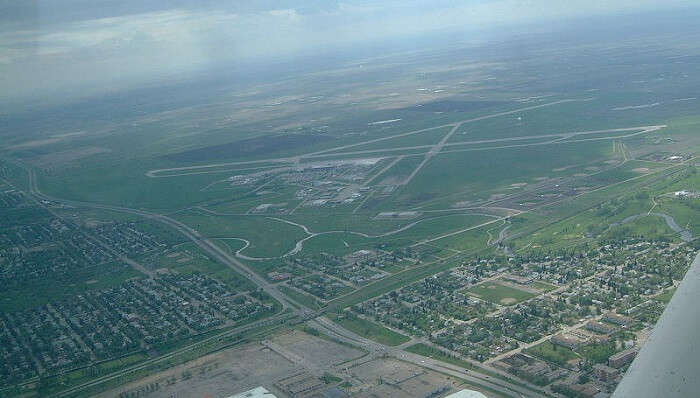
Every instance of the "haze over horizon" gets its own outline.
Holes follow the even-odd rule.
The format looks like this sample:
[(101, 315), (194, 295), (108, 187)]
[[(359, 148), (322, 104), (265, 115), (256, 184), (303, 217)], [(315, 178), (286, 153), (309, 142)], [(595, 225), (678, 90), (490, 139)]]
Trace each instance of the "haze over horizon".
[(30, 4), (5, 1), (0, 6), (0, 102), (58, 97), (64, 100), (132, 88), (175, 76), (185, 76), (229, 65), (242, 66), (257, 61), (282, 60), (297, 56), (310, 56), (340, 48), (359, 48), (391, 40), (411, 39), (442, 32), (463, 32), (462, 39), (477, 41), (495, 33), (505, 35), (523, 33), (517, 26), (534, 25), (544, 31), (584, 18), (696, 8), (697, 2), (685, 0), (666, 1), (660, 10), (658, 1), (573, 1), (568, 2), (507, 0), (454, 2), (445, 0), (435, 2), (422, 0), (373, 2), (361, 0), (327, 2), (286, 0), (224, 5), (211, 1), (198, 2), (185, 0), (145, 2), (127, 1), (118, 3), (71, 0), (70, 4), (41, 1)]

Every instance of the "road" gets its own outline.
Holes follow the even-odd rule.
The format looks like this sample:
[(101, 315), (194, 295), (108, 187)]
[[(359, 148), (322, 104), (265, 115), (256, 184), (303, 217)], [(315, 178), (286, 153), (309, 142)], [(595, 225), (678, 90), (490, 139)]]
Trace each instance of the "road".
[(475, 385), (489, 388), (507, 396), (522, 397), (543, 397), (545, 394), (509, 382), (499, 378), (481, 374), (475, 371), (468, 371), (462, 367), (442, 362), (405, 351), (399, 348), (389, 347), (373, 342), (343, 328), (324, 317), (320, 317), (308, 322), (311, 326), (332, 337), (346, 343), (358, 346), (366, 350), (374, 357), (380, 357), (389, 356), (428, 369), (462, 379)]
[(170, 359), (188, 351), (196, 348), (201, 345), (217, 339), (225, 339), (247, 331), (261, 327), (283, 322), (294, 315), (290, 314), (286, 314), (258, 321), (206, 338), (202, 340), (180, 348), (169, 353), (137, 364), (123, 369), (117, 372), (93, 379), (89, 382), (83, 383), (61, 391), (53, 396), (60, 397), (65, 397), (81, 390), (107, 382), (146, 368), (150, 366)]
[[(278, 290), (275, 286), (271, 284), (209, 240), (190, 227), (178, 221), (164, 215), (136, 209), (77, 201), (58, 199), (45, 195), (38, 189), (35, 171), (28, 168), (30, 194), (40, 200), (49, 201), (77, 207), (93, 208), (134, 214), (163, 223), (177, 230), (195, 243), (204, 251), (219, 261), (246, 276), (278, 301), (293, 315), (301, 316), (302, 320), (308, 320), (315, 325), (320, 325), (323, 330), (335, 337), (341, 337), (344, 342), (350, 337), (351, 344), (359, 345), (372, 352), (385, 354), (445, 373), (455, 372), (460, 377), (477, 384), (492, 387), (496, 381), (474, 371), (469, 372), (470, 379), (463, 376), (463, 369), (452, 369), (447, 365), (433, 360), (408, 353), (396, 348), (387, 347), (377, 343), (369, 342), (357, 336), (337, 325), (322, 324), (317, 319), (321, 314), (296, 303)], [(522, 388), (515, 384), (499, 379), (495, 390), (511, 396), (517, 391)], [(83, 385), (71, 388), (71, 390), (87, 388), (92, 385), (102, 382), (107, 378), (117, 378), (131, 371), (131, 367), (127, 369), (92, 381)], [(267, 322), (277, 322), (280, 315), (261, 322), (248, 325), (251, 329)], [(529, 391), (515, 393), (525, 396), (542, 396), (542, 394)], [(608, 186), (612, 186), (642, 177), (638, 176), (624, 181), (615, 183)], [(294, 303), (298, 309), (290, 308), (288, 303)], [(674, 165), (658, 172), (674, 169)], [(148, 361), (158, 361), (164, 358), (159, 357)], [(239, 329), (226, 333), (240, 333)], [(179, 351), (167, 355), (175, 355)], [(182, 349), (192, 348), (189, 346)]]
[(279, 291), (276, 286), (270, 283), (251, 269), (224, 250), (192, 228), (179, 221), (164, 215), (137, 209), (78, 201), (59, 199), (48, 196), (42, 193), (38, 188), (36, 181), (36, 176), (34, 170), (28, 170), (30, 178), (30, 193), (41, 200), (77, 207), (83, 207), (120, 212), (137, 215), (142, 217), (160, 222), (167, 225), (181, 233), (208, 254), (215, 259), (226, 265), (245, 276), (281, 303), (284, 308), (289, 308), (288, 303), (298, 304)]
[[(247, 277), (280, 302), (290, 312), (257, 322), (205, 339), (204, 343), (213, 339), (237, 334), (253, 328), (280, 321), (295, 315), (309, 320), (309, 324), (331, 336), (379, 355), (387, 354), (429, 369), (459, 377), (477, 385), (481, 385), (510, 396), (537, 397), (542, 395), (503, 380), (489, 380), (490, 377), (471, 371), (467, 374), (464, 369), (383, 345), (363, 338), (322, 317), (317, 313), (292, 300), (277, 289), (277, 287), (256, 274), (247, 266), (236, 259), (194, 229), (176, 220), (164, 215), (136, 209), (54, 198), (44, 194), (38, 188), (35, 171), (28, 168), (30, 193), (37, 199), (77, 207), (82, 207), (121, 212), (137, 215), (166, 224), (184, 235), (212, 257)], [(64, 396), (142, 369), (154, 363), (165, 360), (203, 343), (198, 342), (175, 351), (114, 373), (71, 388), (62, 392), (57, 396)], [(300, 309), (289, 307), (290, 302)]]

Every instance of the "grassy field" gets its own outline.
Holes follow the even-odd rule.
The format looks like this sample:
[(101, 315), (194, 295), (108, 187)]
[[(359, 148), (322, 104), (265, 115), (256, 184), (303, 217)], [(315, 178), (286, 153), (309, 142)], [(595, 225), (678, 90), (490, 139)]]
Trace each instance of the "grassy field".
[(133, 207), (139, 207), (155, 209), (174, 209), (210, 200), (235, 197), (235, 192), (201, 191), (200, 189), (222, 178), (221, 174), (208, 174), (185, 176), (174, 178), (148, 178), (143, 173), (158, 163), (146, 162), (136, 162), (116, 165), (109, 162), (94, 162), (74, 169), (69, 173), (57, 175), (49, 175), (42, 173), (38, 174), (39, 183), (44, 193), (62, 198)]
[(20, 311), (43, 305), (49, 302), (71, 297), (92, 290), (101, 290), (117, 286), (132, 278), (141, 278), (145, 275), (131, 267), (120, 267), (114, 271), (114, 264), (109, 263), (72, 273), (70, 280), (43, 280), (25, 283), (21, 288), (4, 290), (0, 292), (0, 311), (7, 312)]
[[(546, 176), (565, 176), (575, 173), (573, 169), (562, 169), (568, 166), (589, 162), (610, 156), (612, 147), (607, 143), (574, 143), (556, 148), (556, 152), (547, 146), (533, 146), (523, 150), (516, 148), (497, 149), (471, 152), (467, 155), (460, 153), (450, 153), (439, 155), (426, 165), (410, 184), (404, 187), (396, 197), (397, 202), (410, 206), (414, 206), (426, 201), (437, 198), (452, 198), (452, 194), (461, 193), (454, 198), (461, 200), (471, 200), (487, 198), (491, 190), (498, 188), (507, 189), (511, 184), (530, 183), (535, 178)], [(453, 170), (453, 173), (445, 173), (445, 170)]]
[(568, 361), (579, 357), (575, 352), (565, 347), (555, 345), (548, 341), (546, 341), (535, 346), (525, 349), (524, 351), (529, 354), (557, 364), (562, 365)]
[(410, 338), (404, 335), (395, 332), (375, 323), (358, 317), (349, 313), (343, 313), (342, 315), (334, 314), (328, 314), (329, 318), (343, 327), (361, 336), (389, 346), (396, 346), (404, 343), (410, 340)]
[[(666, 185), (669, 179), (677, 178), (685, 171), (685, 166), (675, 166), (668, 169), (658, 171), (650, 174), (640, 175), (631, 180), (622, 182), (552, 205), (548, 205), (537, 213), (526, 213), (510, 218), (514, 224), (510, 234), (517, 236), (508, 242), (516, 249), (526, 247), (553, 247), (569, 245), (560, 237), (566, 234), (580, 237), (589, 225), (597, 226), (599, 234), (612, 222), (621, 220), (623, 215), (630, 214), (637, 214), (636, 211), (648, 211), (652, 204), (648, 199), (636, 199), (635, 195), (646, 192), (648, 188), (659, 184)], [(606, 206), (609, 207), (612, 203), (612, 216), (605, 209), (601, 214), (595, 215)], [(621, 199), (625, 201), (625, 206), (618, 206)], [(630, 201), (640, 201), (633, 205)], [(573, 239), (576, 244), (581, 239)], [(633, 208), (627, 206), (637, 206)]]
[(594, 363), (606, 363), (609, 357), (621, 350), (616, 347), (615, 341), (609, 341), (611, 342), (595, 343), (581, 346), (575, 350), (579, 354), (583, 357)]
[[(482, 256), (503, 255), (502, 249), (489, 245), (506, 221), (455, 233), (494, 219), (484, 215), (455, 213), (455, 208), (473, 208), (475, 214), (501, 197), (524, 192), (539, 184), (550, 184), (540, 197), (556, 192), (557, 178), (571, 186), (571, 195), (604, 185), (608, 187), (511, 217), (508, 244), (515, 254), (552, 251), (609, 238), (643, 237), (680, 241), (661, 218), (652, 215), (619, 224), (628, 217), (653, 211), (672, 215), (680, 226), (700, 235), (700, 201), (675, 199), (669, 192), (699, 189), (700, 177), (696, 166), (675, 166), (661, 173), (671, 155), (694, 156), (700, 147), (697, 93), (700, 80), (688, 71), (697, 70), (696, 41), (682, 42), (680, 33), (667, 43), (657, 35), (656, 47), (640, 46), (638, 34), (631, 40), (616, 36), (614, 55), (608, 44), (586, 44), (584, 58), (579, 47), (542, 42), (531, 43), (539, 56), (519, 59), (508, 46), (495, 43), (482, 50), (450, 46), (449, 51), (406, 51), (358, 60), (348, 59), (319, 71), (289, 71), (269, 81), (232, 82), (165, 84), (54, 107), (47, 106), (29, 116), (4, 117), (0, 154), (35, 168), (42, 191), (56, 197), (146, 209), (176, 218), (233, 252), (266, 260), (242, 260), (260, 275), (282, 268), (302, 280), (322, 268), (304, 261), (323, 259), (322, 252), (340, 256), (362, 249), (390, 251), (411, 246), (421, 259), (389, 269), (394, 274), (329, 301), (324, 308), (321, 300), (282, 284), (280, 290), (301, 304), (325, 312), (337, 322), (369, 338), (395, 346), (409, 338), (363, 318), (337, 318), (338, 311)], [(177, 232), (124, 215), (92, 210), (82, 218), (100, 221), (137, 221), (138, 229), (155, 235), (166, 244), (160, 253), (133, 259), (152, 269), (166, 268), (179, 273), (201, 272), (227, 283), (234, 290), (253, 290), (253, 284), (230, 268), (211, 259)], [(0, 291), (0, 312), (26, 309), (94, 289), (105, 289), (144, 275), (132, 269), (103, 264), (57, 280), (34, 281), (21, 289)], [(269, 175), (245, 186), (233, 186), (226, 178), (285, 165), (368, 157), (384, 158), (366, 174), (341, 169)], [(468, 293), (502, 305), (513, 305), (536, 295), (499, 282), (488, 282), (469, 288)], [(539, 135), (650, 125), (669, 124), (666, 129), (626, 139), (620, 137), (631, 132), (610, 132), (574, 137), (541, 146), (556, 137), (532, 138)], [(45, 210), (0, 208), (0, 226), (9, 228), (55, 217)], [(394, 148), (435, 145), (451, 128), (438, 126), (465, 120), (440, 153), (435, 154), (409, 184), (401, 185), (423, 160), (428, 148), (398, 150)], [(260, 163), (214, 166), (210, 173), (176, 176), (177, 170), (162, 174), (167, 178), (148, 178), (147, 170), (250, 160)], [(286, 256), (307, 233), (300, 227), (248, 211), (270, 202), (278, 215), (322, 234), (305, 241), (300, 257)], [(534, 355), (559, 363), (581, 356), (547, 342), (527, 350)], [(25, 189), (28, 179), (24, 169), (0, 161), (0, 176)], [(408, 350), (466, 368), (470, 364), (419, 343)], [(138, 353), (90, 371), (102, 374), (144, 360)], [(602, 363), (612, 347), (601, 345), (581, 348), (581, 355)], [(366, 202), (334, 203), (337, 193), (347, 188), (360, 191)], [(378, 212), (414, 210), (420, 214), (413, 219), (377, 219)], [(315, 195), (332, 200), (325, 206), (297, 206)], [(577, 101), (498, 115), (494, 113), (547, 104), (564, 99)], [(366, 187), (367, 180), (398, 156), (404, 157)], [(70, 218), (80, 209), (52, 205), (52, 211)], [(67, 386), (90, 379), (90, 374), (68, 374)], [(5, 254), (26, 249), (2, 246), (0, 250), (0, 271), (5, 265)], [(557, 288), (540, 281), (533, 286), (542, 293)], [(519, 202), (503, 200), (493, 205), (519, 209)], [(655, 299), (668, 303), (674, 291), (668, 290)], [(509, 141), (478, 143), (468, 141), (522, 137)], [(420, 129), (424, 132), (393, 138), (387, 137)], [(399, 185), (392, 193), (380, 191), (391, 184)], [(618, 138), (580, 143), (577, 139)], [(326, 155), (305, 157), (308, 153), (324, 150)], [(421, 222), (399, 232), (390, 233), (417, 221)]]
[[(274, 204), (280, 206), (276, 208), (285, 208), (290, 209), (295, 207), (301, 202), (293, 197), (297, 189), (296, 187), (280, 186), (271, 184), (266, 186), (268, 193), (262, 196), (244, 195), (235, 199), (217, 202), (215, 204), (204, 207), (208, 210), (223, 214), (234, 214), (241, 215), (253, 210), (258, 206), (262, 204)], [(226, 185), (221, 185), (222, 189)]]
[[(487, 230), (498, 224), (492, 223), (476, 228), (470, 229), (466, 231), (458, 233), (453, 233), (452, 235), (429, 242), (430, 245), (438, 248), (447, 249), (446, 251), (451, 251), (472, 252), (477, 250), (481, 250), (487, 247), (488, 237)], [(487, 220), (484, 222), (489, 222), (493, 220)]]
[(543, 292), (549, 292), (549, 291), (557, 289), (557, 286), (545, 282), (539, 281), (534, 281), (532, 284), (535, 288)]
[(293, 249), (296, 242), (306, 236), (301, 228), (265, 217), (257, 216), (253, 217), (237, 216), (213, 216), (190, 212), (176, 215), (175, 218), (195, 228), (207, 237), (222, 238), (242, 238), (250, 241), (250, 245), (240, 253), (253, 257), (274, 257), (281, 256)]
[(230, 254), (234, 254), (239, 250), (245, 247), (245, 242), (241, 240), (237, 239), (233, 239), (221, 238), (216, 240), (218, 242), (228, 250)]
[(617, 93), (615, 94), (602, 95), (591, 101), (581, 101), (565, 103), (526, 111), (508, 116), (483, 120), (463, 125), (460, 131), (452, 137), (452, 141), (461, 140), (460, 132), (465, 131), (470, 139), (488, 139), (512, 137), (523, 137), (537, 135), (631, 127), (658, 124), (658, 121), (675, 114), (681, 114), (690, 110), (690, 104), (677, 103), (667, 107), (622, 111), (613, 109), (629, 101), (640, 101), (630, 93)]
[(362, 249), (370, 249), (376, 242), (376, 240), (366, 238), (362, 236), (344, 232), (330, 234), (318, 235), (304, 242), (304, 247), (301, 254), (313, 254), (323, 252), (339, 256), (343, 256)]
[(512, 305), (536, 296), (535, 294), (498, 283), (498, 282), (491, 281), (480, 284), (468, 289), (467, 292), (470, 294), (497, 304), (506, 305)]
[(399, 160), (390, 168), (381, 175), (375, 179), (376, 185), (390, 185), (403, 183), (406, 179), (424, 159), (424, 155), (415, 156), (407, 156)]
[(238, 273), (226, 265), (211, 259), (206, 255), (193, 243), (186, 243), (180, 245), (164, 254), (154, 256), (150, 256), (142, 260), (143, 263), (154, 269), (161, 268), (166, 268), (179, 273), (187, 274), (196, 272), (205, 274), (226, 284), (235, 292), (242, 291), (249, 291), (254, 289), (255, 285), (242, 275)]
[(495, 218), (477, 214), (451, 214), (448, 215), (432, 217), (421, 221), (414, 225), (410, 228), (395, 234), (389, 235), (382, 238), (381, 241), (393, 244), (412, 244), (422, 240), (428, 239), (440, 234), (449, 233), (484, 223)]
[(406, 348), (406, 351), (423, 356), (435, 359), (444, 362), (462, 367), (466, 369), (473, 369), (475, 366), (471, 363), (467, 361), (451, 356), (444, 352), (440, 350), (430, 346), (422, 343), (418, 343), (410, 346)]
[(320, 303), (317, 299), (310, 295), (289, 287), (282, 285), (278, 289), (290, 298), (300, 304), (309, 308), (313, 310), (320, 308)]
[(450, 261), (438, 261), (421, 266), (414, 267), (404, 271), (398, 272), (377, 282), (372, 283), (346, 295), (330, 301), (325, 308), (327, 312), (345, 308), (383, 294), (428, 276), (436, 274), (456, 266), (457, 262), (454, 260)]
[(352, 215), (351, 211), (346, 212), (342, 212), (338, 209), (309, 209), (300, 208), (292, 215), (285, 215), (280, 217), (307, 226), (311, 231), (317, 233), (331, 231), (350, 231), (372, 235), (377, 235), (395, 230), (415, 220), (388, 219), (375, 219), (376, 212), (369, 213), (361, 212)]
[(669, 303), (672, 298), (676, 290), (676, 288), (671, 288), (667, 290), (655, 297), (655, 299), (664, 303)]

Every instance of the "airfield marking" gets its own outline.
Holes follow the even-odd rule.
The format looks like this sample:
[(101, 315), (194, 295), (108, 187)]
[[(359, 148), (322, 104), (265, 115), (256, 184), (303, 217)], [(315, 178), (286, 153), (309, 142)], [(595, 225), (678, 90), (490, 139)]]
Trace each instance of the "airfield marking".
[(373, 181), (392, 167), (400, 161), (406, 157), (404, 155), (400, 155), (390, 162), (387, 166), (383, 168), (378, 172), (362, 184), (363, 188), (364, 187), (368, 185)]
[[(39, 190), (33, 169), (30, 172), (30, 192), (39, 198), (72, 204), (85, 205), (90, 207), (121, 211), (132, 213), (161, 221), (176, 229), (186, 235), (190, 240), (200, 241), (196, 243), (216, 258), (227, 260), (223, 262), (235, 269), (236, 262), (225, 251), (222, 256), (216, 256), (222, 251), (218, 250), (210, 251), (211, 247), (202, 247), (199, 243), (210, 243), (208, 239), (202, 236), (195, 230), (178, 221), (159, 214), (133, 209), (115, 206), (98, 205), (87, 202), (70, 201), (54, 199), (44, 195)], [(388, 351), (394, 355), (410, 360), (414, 359), (422, 364), (427, 363), (426, 365), (419, 365), (428, 367), (436, 364), (445, 369), (450, 369), (444, 364), (398, 350), (388, 349), (384, 346), (379, 344), (372, 344), (373, 348), (378, 348), (382, 351)], [(283, 307), (287, 307), (285, 301), (292, 302), (286, 295), (280, 292), (275, 288), (270, 289), (271, 285), (265, 281), (260, 283), (260, 279), (253, 275), (249, 275), (253, 281), (257, 283), (275, 298), (275, 293), (279, 294)], [(82, 389), (95, 383), (100, 383), (111, 378), (120, 376), (126, 373), (122, 371), (79, 386), (73, 387), (73, 391)], [(337, 325), (331, 323), (330, 325), (326, 324), (324, 329), (328, 329), (345, 337), (349, 332), (352, 337), (352, 333)], [(518, 386), (512, 386), (511, 383), (505, 380), (500, 380), (497, 386), (519, 390)], [(485, 382), (477, 371), (465, 376), (481, 382)], [(256, 322), (246, 327), (251, 328), (255, 325), (261, 325), (267, 322), (274, 322), (274, 317), (259, 323)], [(171, 355), (175, 355), (199, 343), (195, 343), (190, 346), (185, 347), (181, 350), (171, 353)], [(356, 341), (366, 346), (368, 340), (360, 338)], [(163, 356), (153, 360), (156, 361), (162, 360), (167, 356)], [(249, 271), (248, 266), (240, 266), (245, 271)], [(227, 332), (210, 338), (218, 337), (231, 332)], [(323, 317), (317, 321), (325, 323)], [(250, 273), (244, 271), (244, 275)], [(139, 369), (135, 367), (130, 370)], [(242, 330), (247, 330), (245, 326)], [(488, 379), (488, 375), (483, 377)], [(218, 246), (213, 247), (218, 249)]]
[[(681, 163), (675, 165), (660, 169), (652, 173), (643, 174), (621, 181), (607, 185), (602, 186), (598, 188), (569, 197), (568, 197), (555, 201), (536, 206), (528, 210), (523, 210), (518, 214), (530, 213), (534, 210), (544, 207), (559, 203), (563, 201), (573, 199), (608, 188), (634, 180), (642, 178), (653, 174), (657, 174), (682, 164), (689, 162), (696, 158), (694, 157)], [(421, 241), (412, 245), (413, 246), (428, 243), (465, 232), (488, 225), (501, 220), (505, 220), (511, 216), (506, 216), (474, 226), (433, 238)]]
[(501, 217), (494, 220), (488, 221), (478, 225), (473, 226), (446, 234), (436, 237), (425, 240), (420, 241), (410, 246), (414, 247), (422, 244), (426, 244), (431, 242), (455, 235), (485, 226), (500, 221), (505, 220), (509, 217)]
[[(343, 149), (374, 142), (376, 140), (372, 140), (350, 145), (288, 158), (265, 159), (256, 161), (223, 163), (216, 164), (151, 170), (146, 173), (147, 178), (164, 178), (203, 174), (218, 173), (252, 170), (260, 170), (257, 174), (265, 174), (271, 172), (289, 170), (295, 166), (263, 166), (255, 168), (194, 171), (193, 170), (252, 163), (269, 162), (291, 163), (303, 158), (307, 159), (330, 158), (346, 155), (355, 155), (424, 149), (433, 149), (440, 143), (433, 145), (422, 145), (332, 153), (326, 153), (331, 150)], [(578, 142), (600, 140), (611, 140), (631, 137), (656, 131), (668, 126), (666, 125), (649, 125), (624, 128), (569, 132), (529, 136), (522, 136), (470, 141), (452, 142), (443, 142), (442, 147), (448, 147), (505, 142), (544, 138), (555, 138), (554, 140), (538, 143), (517, 144), (498, 147), (489, 147), (447, 151), (440, 153), (450, 153), (462, 151), (474, 151), (515, 147), (573, 143)], [(640, 131), (620, 136), (592, 138), (567, 141), (562, 141), (573, 137), (610, 132), (636, 131)], [(379, 141), (449, 126), (457, 126), (476, 119), (469, 120), (387, 137), (375, 139)], [(182, 171), (182, 173), (162, 175), (158, 175), (159, 172)], [(404, 154), (399, 156), (414, 156), (425, 155), (425, 153), (418, 153), (414, 154)], [(520, 109), (515, 111), (508, 111), (512, 113), (524, 110)], [(483, 118), (495, 117), (491, 115)]]
[[(79, 202), (63, 201), (69, 203), (77, 203), (99, 208), (114, 209), (122, 211), (132, 212), (144, 216), (149, 216), (160, 220), (168, 218), (161, 215), (155, 214), (133, 209), (124, 208), (108, 206), (97, 205), (85, 202)], [(36, 196), (47, 198), (39, 192), (37, 187), (35, 177), (34, 179), (30, 172), (30, 190), (34, 192), (31, 192), (38, 195)], [(341, 332), (341, 336), (347, 332), (345, 329), (341, 328), (336, 325), (331, 325), (332, 330), (339, 331)], [(198, 233), (194, 230), (190, 228), (183, 229), (177, 228), (182, 232), (193, 232), (195, 237), (199, 238)], [(375, 347), (377, 347), (383, 350), (387, 350), (383, 345), (378, 345)], [(625, 181), (633, 180), (634, 179), (644, 177), (642, 176), (638, 176)], [(397, 350), (395, 351), (401, 355), (405, 355), (401, 351)], [(191, 234), (187, 234), (188, 238), (192, 238)], [(174, 220), (176, 225), (181, 223)], [(618, 185), (616, 184), (612, 184), (608, 186)], [(282, 297), (286, 298), (286, 295), (282, 295)], [(388, 351), (393, 353), (394, 350)], [(425, 361), (421, 359), (421, 362)], [(603, 189), (604, 187), (599, 188)], [(587, 193), (581, 194), (583, 195)]]
[(359, 210), (369, 199), (375, 192), (374, 190), (373, 190), (369, 192), (357, 206), (353, 209), (352, 214), (356, 214)]
[[(598, 140), (607, 140), (625, 138), (656, 131), (666, 127), (666, 125), (656, 125), (652, 126), (643, 126), (602, 130), (582, 131), (530, 136), (522, 136), (483, 140), (453, 142), (443, 144), (447, 147), (494, 143), (544, 138), (558, 138), (565, 139), (580, 136), (610, 132), (639, 131), (621, 136), (604, 137), (565, 141), (555, 140), (551, 141), (511, 145), (508, 147), (523, 146), (548, 145), (553, 143), (558, 144), (564, 144), (578, 142)], [(396, 147), (390, 148), (376, 149), (348, 152), (344, 152), (322, 155), (309, 156), (309, 158), (329, 157), (338, 155), (355, 155), (410, 150), (434, 148), (436, 145), (420, 145), (418, 146)], [(488, 147), (469, 149), (464, 149), (467, 151), (474, 151), (490, 149), (505, 148), (505, 147)], [(417, 153), (415, 154), (406, 154), (402, 156), (417, 156), (425, 153)], [(456, 150), (451, 152), (463, 151), (461, 150)]]
[[(526, 189), (525, 191), (514, 193), (498, 199), (490, 200), (477, 207), (486, 207), (499, 208), (490, 205), (522, 195), (528, 192), (533, 192), (543, 187), (551, 186), (552, 182), (545, 182)], [(661, 128), (665, 127), (665, 125), (658, 126), (646, 126), (649, 128), (634, 134), (622, 136), (617, 136), (612, 139), (628, 137), (648, 132), (655, 131)], [(501, 147), (481, 148), (476, 150), (486, 149), (505, 148), (536, 145), (544, 145), (547, 143), (536, 143), (534, 144), (528, 144), (507, 146)], [(606, 171), (618, 168), (627, 162), (622, 160), (622, 162), (609, 169), (604, 169), (589, 175), (590, 177)], [(445, 151), (441, 152), (442, 154), (472, 151), (475, 149), (463, 149), (461, 150)], [(588, 139), (584, 140), (570, 141), (565, 143), (576, 142), (582, 142), (586, 141), (608, 139), (605, 136), (600, 138)], [(443, 197), (439, 200), (443, 200), (448, 197), (462, 194), (465, 192), (457, 192)], [(672, 166), (672, 163), (654, 162), (657, 163)], [(505, 208), (506, 209), (519, 212), (519, 209)], [(421, 207), (429, 204), (432, 201), (429, 201), (420, 206)], [(417, 209), (420, 207), (415, 207), (410, 209), (413, 210)], [(613, 141), (614, 148), (616, 148), (615, 141)], [(559, 202), (551, 202), (555, 204)], [(617, 149), (612, 152), (617, 152)], [(443, 211), (450, 211), (448, 210), (440, 210)]]
[(173, 171), (180, 171), (204, 169), (217, 167), (275, 162), (284, 163), (297, 163), (300, 159), (357, 146), (415, 134), (436, 129), (452, 126), (463, 123), (468, 123), (511, 114), (570, 102), (581, 102), (593, 100), (592, 99), (565, 99), (556, 101), (549, 103), (522, 108), (464, 120), (433, 127), (427, 128), (361, 142), (327, 149), (302, 155), (280, 158), (266, 159), (246, 161), (217, 163), (205, 165), (158, 169), (151, 170), (145, 173), (146, 176), (152, 178), (169, 177), (171, 176), (157, 176), (158, 173)]
[(442, 150), (446, 143), (457, 130), (461, 127), (462, 123), (460, 122), (455, 125), (437, 144), (431, 147), (430, 151), (426, 153), (423, 160), (401, 184), (402, 185), (407, 185), (424, 166), (437, 154)]

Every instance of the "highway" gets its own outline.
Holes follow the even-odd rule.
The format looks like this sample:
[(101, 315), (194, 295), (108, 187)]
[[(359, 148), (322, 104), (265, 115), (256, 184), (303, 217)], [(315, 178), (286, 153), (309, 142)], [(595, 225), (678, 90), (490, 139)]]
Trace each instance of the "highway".
[[(383, 345), (363, 338), (322, 317), (320, 313), (310, 310), (286, 296), (274, 285), (270, 283), (193, 228), (167, 216), (139, 209), (54, 198), (42, 193), (38, 187), (35, 170), (25, 167), (28, 173), (30, 194), (39, 200), (77, 207), (81, 207), (120, 212), (136, 215), (165, 224), (181, 233), (212, 257), (245, 276), (282, 304), (283, 308), (287, 310), (287, 315), (282, 314), (214, 336), (204, 341), (234, 335), (253, 328), (284, 320), (291, 316), (296, 316), (304, 320), (309, 320), (309, 324), (332, 337), (364, 349), (376, 355), (389, 355), (416, 365), (464, 379), (476, 385), (482, 385), (509, 396), (520, 397), (539, 397), (544, 395), (500, 379), (496, 380), (474, 371), (465, 372), (464, 369)], [(114, 379), (143, 368), (151, 364), (171, 357), (196, 346), (199, 342), (182, 348), (166, 355), (155, 358), (110, 375), (102, 377), (61, 392), (59, 397)]]
[(38, 189), (35, 172), (34, 170), (27, 170), (29, 174), (29, 178), (30, 182), (29, 187), (32, 195), (41, 200), (58, 203), (75, 207), (83, 207), (127, 213), (137, 215), (166, 224), (184, 235), (204, 251), (215, 259), (237, 271), (242, 274), (264, 290), (283, 305), (284, 308), (288, 308), (288, 303), (293, 301), (279, 291), (276, 286), (272, 284), (254, 272), (246, 265), (239, 261), (224, 250), (192, 228), (174, 219), (161, 214), (153, 213), (142, 210), (135, 209), (116, 206), (104, 205), (87, 202), (76, 201), (53, 198), (44, 194)]
[[(161, 214), (153, 213), (145, 210), (54, 198), (44, 194), (38, 188), (34, 170), (25, 167), (28, 173), (30, 194), (40, 201), (47, 201), (77, 207), (82, 207), (129, 213), (163, 223), (178, 231), (215, 259), (244, 275), (281, 303), (286, 312), (259, 322), (229, 331), (213, 337), (217, 338), (227, 335), (232, 335), (272, 322), (280, 322), (290, 315), (308, 322), (330, 336), (360, 347), (376, 355), (386, 355), (410, 362), (423, 367), (462, 378), (474, 384), (484, 386), (509, 396), (537, 397), (547, 395), (540, 389), (533, 390), (522, 387), (523, 383), (514, 384), (500, 378), (498, 380), (473, 370), (468, 372), (458, 367), (406, 352), (398, 348), (388, 347), (365, 339), (321, 317), (322, 313), (311, 310), (295, 302), (249, 268), (194, 229), (176, 220)], [(165, 356), (157, 357), (135, 366), (94, 380), (83, 385), (72, 387), (70, 392), (86, 388), (131, 372), (135, 368), (159, 361), (185, 350), (195, 348), (198, 342)], [(637, 176), (627, 180), (633, 180), (642, 176)]]
[(513, 384), (503, 379), (481, 374), (473, 370), (468, 370), (464, 368), (408, 352), (398, 348), (390, 347), (371, 341), (343, 328), (324, 317), (319, 317), (308, 322), (311, 326), (328, 335), (343, 342), (357, 346), (369, 352), (375, 358), (387, 356), (438, 372), (462, 379), (477, 386), (484, 386), (507, 396), (520, 397), (545, 397), (544, 393), (534, 391), (537, 387), (528, 388)]

